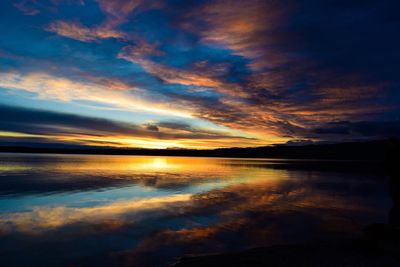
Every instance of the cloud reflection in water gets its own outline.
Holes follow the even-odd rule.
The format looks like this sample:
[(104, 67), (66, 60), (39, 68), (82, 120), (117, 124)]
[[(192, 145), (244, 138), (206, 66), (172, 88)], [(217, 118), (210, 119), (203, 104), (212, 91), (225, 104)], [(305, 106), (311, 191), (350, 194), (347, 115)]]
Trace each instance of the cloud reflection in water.
[[(0, 157), (1, 174), (0, 185), (10, 184), (8, 190), (0, 190), (0, 205), (5, 208), (0, 213), (0, 244), (4, 249), (1, 255), (8, 264), (22, 265), (26, 261), (34, 262), (39, 259), (42, 265), (75, 264), (79, 266), (94, 265), (151, 266), (164, 264), (185, 253), (203, 253), (235, 250), (248, 247), (357, 234), (366, 223), (384, 221), (390, 204), (384, 183), (374, 174), (361, 171), (339, 172), (289, 168), (295, 164), (271, 160), (162, 157), (47, 155), (39, 156), (17, 155)], [(59, 251), (49, 255), (45, 252), (55, 248)]]

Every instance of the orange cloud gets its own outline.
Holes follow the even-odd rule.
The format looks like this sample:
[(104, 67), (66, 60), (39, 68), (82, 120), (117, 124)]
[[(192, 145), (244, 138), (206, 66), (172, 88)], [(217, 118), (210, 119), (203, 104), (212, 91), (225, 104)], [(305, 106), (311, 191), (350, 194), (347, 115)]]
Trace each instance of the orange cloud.
[(126, 22), (127, 17), (131, 12), (140, 7), (144, 10), (148, 8), (154, 8), (159, 6), (157, 1), (145, 3), (141, 0), (98, 0), (100, 7), (106, 15), (106, 19), (100, 24), (93, 27), (88, 27), (83, 25), (78, 22), (68, 21), (63, 21), (61, 20), (52, 22), (46, 29), (59, 35), (85, 42), (92, 42), (99, 39), (117, 38), (122, 39), (127, 38), (127, 35), (117, 29), (118, 26)]
[(74, 39), (85, 42), (92, 42), (98, 39), (119, 38), (123, 38), (124, 34), (115, 30), (105, 27), (100, 27), (90, 28), (83, 25), (78, 22), (55, 21), (50, 24), (45, 30), (56, 33), (61, 36), (62, 36)]
[(98, 0), (100, 8), (107, 14), (116, 17), (124, 17), (127, 15), (140, 5), (143, 1), (141, 0)]
[[(252, 68), (257, 69), (286, 62), (286, 56), (278, 54), (272, 49), (268, 51), (267, 47), (271, 47), (277, 43), (277, 36), (272, 32), (275, 28), (284, 18), (287, 12), (288, 7), (283, 7), (277, 2), (253, 0), (247, 1), (236, 1), (218, 0), (206, 4), (201, 8), (190, 12), (186, 17), (187, 19), (180, 25), (188, 30), (200, 33), (203, 42), (224, 46), (234, 51), (234, 53), (248, 58), (253, 61), (250, 65)], [(199, 20), (206, 23), (206, 27), (199, 31), (195, 23)]]
[(52, 75), (45, 73), (34, 73), (22, 74), (13, 72), (7, 73), (0, 73), (0, 87), (16, 90), (21, 90), (36, 93), (40, 98), (51, 99), (55, 99), (63, 101), (86, 100), (109, 105), (116, 108), (121, 108), (132, 111), (143, 111), (173, 115), (180, 117), (190, 117), (190, 111), (181, 111), (178, 107), (174, 108), (171, 104), (167, 103), (150, 101), (146, 100), (138, 94), (134, 95), (128, 92), (133, 90), (140, 91), (135, 87), (130, 86), (120, 81), (106, 78), (89, 76), (88, 81), (78, 81)]
[(216, 91), (232, 96), (243, 97), (247, 96), (246, 92), (237, 84), (229, 83), (223, 81), (211, 75), (211, 73), (203, 72), (199, 72), (194, 70), (178, 69), (156, 63), (146, 58), (150, 55), (162, 55), (162, 53), (157, 50), (157, 46), (142, 41), (134, 46), (127, 46), (122, 49), (118, 55), (118, 57), (140, 65), (149, 73), (159, 78), (167, 83), (184, 85), (188, 86), (207, 87), (211, 88)]

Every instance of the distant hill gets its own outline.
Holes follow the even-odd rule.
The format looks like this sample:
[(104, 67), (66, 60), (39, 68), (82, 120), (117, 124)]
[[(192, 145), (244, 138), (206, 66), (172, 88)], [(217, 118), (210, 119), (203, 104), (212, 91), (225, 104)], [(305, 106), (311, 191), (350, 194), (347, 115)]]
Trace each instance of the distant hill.
[(221, 157), (256, 158), (272, 158), (295, 159), (315, 159), (364, 160), (384, 160), (387, 153), (393, 147), (399, 148), (399, 140), (381, 140), (362, 142), (351, 142), (331, 144), (288, 145), (279, 145), (259, 147), (243, 148), (223, 148), (208, 150), (178, 149), (144, 149), (92, 147), (84, 146), (71, 146), (65, 145), (61, 147), (48, 145), (44, 146), (34, 145), (22, 146), (12, 145), (0, 145), (0, 152), (33, 153), (50, 153), (73, 154), (99, 154), (122, 155), (149, 155), (172, 156)]

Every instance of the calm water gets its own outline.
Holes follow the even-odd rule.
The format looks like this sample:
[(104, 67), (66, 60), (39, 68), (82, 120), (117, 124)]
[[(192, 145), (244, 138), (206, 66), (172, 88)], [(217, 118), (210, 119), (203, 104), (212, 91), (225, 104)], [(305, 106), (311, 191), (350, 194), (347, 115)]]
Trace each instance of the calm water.
[(0, 154), (0, 266), (165, 266), (181, 255), (233, 251), (258, 246), (354, 236), (360, 234), (363, 227), (370, 223), (385, 222), (391, 204), (383, 174), (378, 172), (366, 171), (362, 167), (358, 169), (322, 167), (316, 163), (303, 165), (295, 161), (286, 162), (274, 160), (127, 156), (47, 155)]

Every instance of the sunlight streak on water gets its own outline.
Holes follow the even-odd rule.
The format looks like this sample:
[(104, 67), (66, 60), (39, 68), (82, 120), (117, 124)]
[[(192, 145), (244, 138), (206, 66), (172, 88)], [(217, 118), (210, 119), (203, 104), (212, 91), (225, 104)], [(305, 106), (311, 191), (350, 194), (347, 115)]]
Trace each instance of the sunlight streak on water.
[[(290, 242), (341, 235), (357, 234), (366, 223), (385, 221), (390, 202), (380, 175), (361, 171), (342, 172), (312, 169), (317, 164), (297, 166), (295, 161), (287, 162), (276, 160), (208, 158), (126, 156), (1, 154), (0, 160), (0, 245), (6, 254), (0, 254), (12, 265), (24, 265), (26, 261), (35, 262), (39, 258), (42, 265), (56, 265), (74, 263), (78, 265), (111, 265), (122, 260), (129, 266), (152, 266), (166, 263), (174, 257), (187, 253), (200, 253), (234, 250), (247, 247)], [(54, 246), (64, 253), (45, 254)], [(38, 250), (32, 252), (27, 248), (31, 246), (41, 246)], [(75, 244), (84, 244), (84, 250)], [(17, 256), (22, 253), (24, 258)]]

